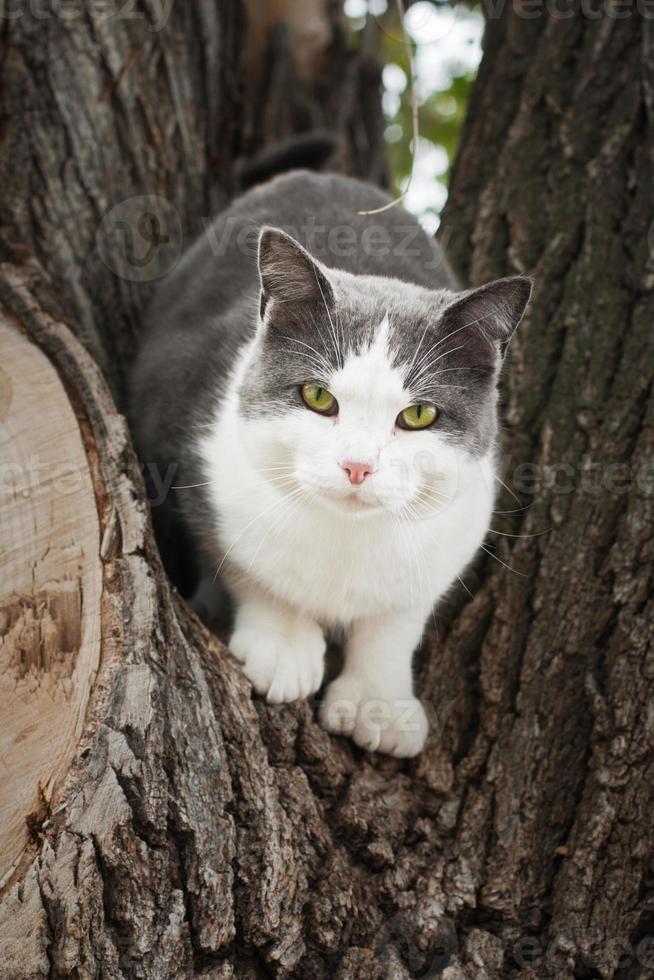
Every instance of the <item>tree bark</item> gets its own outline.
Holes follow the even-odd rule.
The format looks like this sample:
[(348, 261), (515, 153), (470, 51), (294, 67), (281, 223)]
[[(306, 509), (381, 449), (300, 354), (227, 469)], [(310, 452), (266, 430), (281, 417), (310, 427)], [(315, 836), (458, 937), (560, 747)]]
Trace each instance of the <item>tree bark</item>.
[[(271, 32), (247, 36), (246, 13), (237, 2), (174, 4), (163, 24), (159, 3), (143, 0), (130, 17), (85, 5), (76, 17), (19, 15), (5, 18), (2, 49), (2, 217), (0, 425), (21, 435), (18, 471), (40, 446), (39, 405), (71, 434), (66, 450), (53, 443), (48, 461), (65, 452), (79, 479), (73, 490), (53, 489), (47, 471), (31, 496), (4, 478), (2, 502), (36, 524), (56, 506), (79, 509), (79, 524), (57, 540), (76, 561), (49, 567), (45, 549), (29, 551), (31, 579), (0, 578), (5, 616), (0, 618), (1, 718), (22, 698), (35, 730), (17, 729), (5, 757), (14, 779), (23, 742), (72, 731), (50, 767), (30, 767), (31, 797), (3, 803), (15, 829), (0, 853), (0, 978), (355, 978), (646, 977), (654, 922), (652, 884), (653, 724), (652, 377), (652, 96), (649, 23), (639, 18), (522, 19), (510, 10), (491, 23), (442, 227), (450, 255), (474, 284), (513, 271), (534, 272), (537, 287), (529, 319), (514, 345), (505, 380), (507, 481), (518, 498), (504, 497), (494, 529), (519, 537), (489, 536), (488, 555), (464, 576), (466, 587), (439, 612), (421, 658), (419, 687), (433, 723), (428, 746), (413, 763), (368, 755), (320, 730), (309, 702), (271, 708), (255, 696), (219, 638), (210, 635), (166, 581), (152, 536), (141, 476), (121, 415), (127, 370), (138, 340), (139, 315), (157, 274), (166, 271), (192, 233), (232, 196), (235, 159), (283, 135), (320, 125), (338, 133), (342, 168), (380, 181), (384, 173), (376, 69), (367, 50), (348, 52), (335, 3), (310, 4), (315, 23), (296, 59), (297, 4), (272, 4)], [(3, 569), (26, 547), (3, 535)], [(525, 462), (539, 466), (536, 492), (527, 492)], [(83, 596), (61, 609), (43, 595)], [(5, 801), (13, 784), (1, 769)]]
[[(654, 617), (652, 547), (654, 481), (652, 468), (654, 343), (652, 149), (653, 145), (652, 26), (634, 8), (625, 19), (611, 2), (597, 20), (583, 13), (533, 20), (511, 14), (488, 22), (483, 63), (474, 91), (443, 223), (449, 254), (459, 271), (475, 283), (515, 271), (534, 272), (536, 288), (526, 327), (517, 334), (505, 379), (505, 478), (524, 508), (504, 531), (537, 536), (503, 539), (496, 552), (518, 575), (495, 563), (484, 570), (485, 585), (461, 618), (486, 598), (491, 608), (477, 661), (474, 736), (456, 770), (476, 783), (480, 809), (464, 808), (457, 835), (464, 841), (467, 824), (480, 829), (484, 842), (475, 852), (476, 915), (501, 919), (491, 930), (501, 937), (535, 937), (541, 953), (534, 968), (518, 971), (521, 976), (539, 976), (544, 964), (555, 976), (648, 976), (654, 967), (654, 899), (652, 867)], [(515, 497), (506, 492), (499, 509), (516, 509)]]

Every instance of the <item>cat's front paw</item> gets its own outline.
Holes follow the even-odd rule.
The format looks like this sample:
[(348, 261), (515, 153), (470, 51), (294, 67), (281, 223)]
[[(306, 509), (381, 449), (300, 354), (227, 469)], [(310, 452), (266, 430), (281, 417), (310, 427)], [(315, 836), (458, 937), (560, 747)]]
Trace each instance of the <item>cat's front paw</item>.
[(422, 704), (413, 696), (398, 698), (387, 692), (375, 691), (361, 679), (355, 676), (342, 675), (328, 686), (320, 711), (320, 719), (322, 726), (334, 734), (348, 735), (360, 746), (369, 751), (378, 751), (398, 757), (413, 757), (423, 749), (428, 731), (428, 723)]
[(259, 694), (265, 695), (269, 703), (283, 703), (307, 697), (316, 691), (322, 682), (325, 645), (324, 637), (318, 627), (297, 628), (288, 634), (273, 632), (269, 628), (252, 625), (243, 625), (235, 629), (229, 644), (231, 651), (243, 665), (243, 671)]

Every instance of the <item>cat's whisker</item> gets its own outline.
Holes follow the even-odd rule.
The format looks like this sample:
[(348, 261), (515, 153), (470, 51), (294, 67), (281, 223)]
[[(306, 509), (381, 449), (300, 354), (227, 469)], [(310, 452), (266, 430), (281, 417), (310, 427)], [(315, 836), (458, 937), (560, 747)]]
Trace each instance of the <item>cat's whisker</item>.
[(270, 472), (284, 470), (290, 472), (295, 471), (295, 464), (289, 461), (280, 461), (278, 462), (272, 462), (264, 465), (254, 464), (254, 468), (258, 474), (264, 474)]
[(458, 345), (457, 347), (451, 348), (441, 354), (437, 357), (425, 364), (415, 376), (411, 380), (411, 387), (415, 387), (420, 384), (420, 379), (429, 373), (433, 373), (435, 365), (444, 358), (460, 350), (464, 349), (465, 345)]
[(459, 372), (457, 373), (466, 372), (472, 372), (479, 375), (479, 369), (472, 367), (461, 365), (453, 367), (439, 369), (436, 376), (439, 377), (444, 374), (448, 373)]
[[(263, 536), (260, 540), (254, 553), (246, 571), (248, 576), (264, 544), (273, 530), (280, 530), (286, 523), (293, 512), (292, 505), (293, 501), (290, 501), (286, 510), (282, 510), (281, 514), (277, 514)], [(304, 498), (311, 499), (311, 494), (304, 488), (299, 488), (302, 489)]]
[(288, 335), (282, 335), (282, 339), (285, 339), (300, 345), (305, 348), (319, 360), (323, 361), (328, 367), (329, 365), (324, 356), (316, 347), (297, 337)]
[[(440, 346), (452, 337), (461, 331), (467, 328), (478, 324), (487, 318), (486, 314), (466, 322), (442, 338), (425, 353), (427, 357)], [(423, 356), (422, 363), (424, 363), (425, 356)], [(421, 364), (416, 369), (416, 370), (423, 365)]]
[[(279, 464), (272, 464), (268, 467), (263, 467), (258, 469), (258, 473), (266, 474), (273, 471), (278, 472), (284, 470), (290, 473), (294, 471), (295, 467), (290, 463), (287, 464), (281, 463)], [(170, 490), (180, 490), (200, 488), (214, 485), (220, 481), (216, 480), (209, 480), (192, 484), (178, 485), (171, 485)]]
[[(429, 504), (434, 503), (437, 505), (442, 505), (450, 502), (448, 497), (438, 494), (427, 493), (426, 491), (418, 491), (416, 495), (416, 501), (421, 504)], [(438, 512), (436, 508), (432, 508), (432, 512)]]
[[(182, 490), (199, 488), (214, 485), (220, 481), (214, 480), (195, 484), (171, 486), (170, 490)], [(284, 478), (283, 471), (276, 475), (270, 476), (266, 475), (267, 482), (272, 483), (276, 483), (291, 482), (289, 478), (293, 468), (289, 472), (289, 476)], [(221, 499), (228, 500), (236, 496), (244, 494), (242, 488), (232, 493), (227, 495)]]
[(399, 513), (390, 511), (393, 522), (399, 533), (407, 555), (409, 567), (409, 590), (410, 600), (413, 604), (413, 559), (409, 552), (409, 543), (407, 534)]
[(170, 490), (176, 490), (191, 489), (213, 485), (219, 481), (214, 480), (192, 484), (184, 485), (171, 485)]
[(492, 513), (493, 515), (502, 516), (513, 516), (524, 513), (526, 511), (532, 506), (532, 502), (521, 507), (510, 510), (493, 510)]
[(327, 379), (331, 376), (330, 371), (328, 371), (322, 363), (313, 358), (309, 355), (302, 352), (293, 352), (299, 357), (311, 368), (307, 375), (313, 382), (321, 383), (324, 387), (328, 387), (328, 383)]
[[(417, 543), (413, 540), (410, 527), (407, 520), (406, 525), (407, 537), (412, 546), (414, 559), (418, 567), (419, 577), (421, 607), (424, 607), (424, 589), (423, 584), (428, 578), (428, 572), (425, 555), (421, 557)], [(413, 507), (410, 501), (406, 505), (409, 514), (415, 519), (419, 519), (419, 516)]]
[(223, 556), (216, 570), (213, 580), (214, 584), (225, 562), (235, 547), (245, 534), (255, 523), (277, 507), (284, 503), (302, 495), (304, 492), (303, 488), (296, 488), (286, 495), (275, 501), (249, 521), (236, 537)]
[[(276, 489), (283, 488), (286, 484), (290, 487), (294, 487), (294, 482), (289, 476), (279, 475), (280, 476), (267, 477), (265, 481), (269, 484), (274, 485)], [(220, 498), (224, 502), (231, 501), (243, 496), (244, 491), (242, 487), (241, 488), (230, 493)]]
[(419, 372), (432, 353), (439, 347), (453, 336), (465, 328), (474, 325), (480, 321), (481, 318), (466, 323), (452, 331), (444, 337), (438, 340), (437, 343), (427, 350), (418, 363), (412, 368), (417, 372)]
[(417, 491), (435, 496), (445, 500), (450, 499), (450, 495), (444, 490), (436, 486), (429, 484), (425, 484), (418, 486)]
[(415, 519), (424, 519), (427, 517), (431, 517), (440, 516), (442, 513), (441, 501), (436, 501), (434, 506), (431, 501), (423, 499), (419, 501), (420, 504), (423, 509), (419, 513), (415, 515)]
[[(475, 599), (473, 594), (459, 574), (457, 572), (456, 577), (459, 582), (470, 597), (470, 598)], [(431, 616), (435, 627), (436, 625), (435, 608), (432, 608)], [(436, 549), (440, 551), (440, 547), (437, 542), (433, 541), (432, 544)]]
[[(419, 373), (424, 373), (425, 369), (425, 366), (431, 366), (450, 354), (465, 348), (466, 344), (462, 344), (449, 348), (434, 358), (430, 358), (420, 366), (420, 370)], [(440, 344), (438, 344), (429, 352), (431, 355)]]
[(412, 370), (413, 370), (416, 359), (421, 347), (425, 337), (428, 331), (432, 324), (428, 319), (427, 323), (424, 329), (419, 342), (417, 346), (412, 359), (407, 369), (407, 376), (410, 376)]
[(493, 558), (504, 567), (513, 572), (513, 573), (525, 578), (529, 577), (524, 573), (520, 572), (509, 565), (492, 552), (486, 548), (483, 542), (480, 546), (483, 551), (488, 555)]
[(444, 389), (453, 390), (469, 390), (467, 385), (448, 385), (450, 384), (440, 385), (435, 383), (431, 383), (424, 386), (420, 385), (420, 397), (424, 398), (433, 391), (440, 391)]
[(418, 582), (422, 595), (422, 585), (420, 577), (420, 569), (418, 563), (416, 550), (411, 539), (410, 531), (403, 519), (401, 515), (398, 515), (398, 521), (403, 533), (407, 546), (407, 550), (409, 554), (411, 574), (411, 593), (413, 601), (413, 567), (415, 563), (418, 577)]
[[(443, 505), (451, 503), (452, 497), (431, 486), (423, 486), (417, 488), (416, 494), (422, 502), (427, 504), (433, 501), (437, 504)], [(439, 510), (432, 508), (432, 513), (442, 513), (442, 505)]]
[(468, 587), (464, 581), (458, 573), (456, 577), (466, 592), (467, 592), (471, 599), (474, 599), (474, 595)]
[(257, 475), (266, 478), (268, 482), (282, 478), (291, 479), (295, 474), (295, 467), (289, 467), (288, 469), (281, 467), (279, 469), (257, 470)]
[[(467, 586), (459, 574), (457, 574), (456, 577), (464, 589), (468, 594), (471, 598), (475, 598), (473, 594)], [(432, 608), (432, 618), (435, 626), (436, 625), (435, 612)], [(433, 541), (432, 544), (437, 550), (441, 550), (437, 542)], [(425, 515), (418, 515), (419, 520), (421, 516)], [(435, 489), (433, 488), (427, 488), (430, 489)]]
[(313, 269), (315, 277), (328, 318), (332, 334), (336, 359), (336, 363), (340, 366), (342, 366), (341, 352), (339, 347), (338, 338), (331, 314), (324, 293), (316, 267), (314, 265)]
[(553, 530), (551, 527), (539, 532), (519, 534), (517, 533), (510, 533), (497, 530), (498, 529), (488, 528), (489, 533), (495, 534), (511, 538), (534, 538), (542, 536)]
[(511, 489), (497, 474), (494, 474), (494, 478), (498, 481), (505, 490), (511, 494), (518, 504), (522, 503), (521, 502), (517, 495)]
[(429, 381), (424, 385), (427, 390), (431, 387), (438, 388), (450, 387), (462, 390), (470, 390), (470, 384), (455, 385), (453, 384), (440, 384), (439, 379), (447, 373), (455, 373), (460, 374), (469, 373), (478, 378), (479, 372), (477, 369), (463, 366), (459, 366), (448, 368), (437, 368), (433, 373), (429, 369), (429, 364), (426, 369), (405, 382), (406, 389), (415, 391), (418, 386), (420, 386), (420, 391), (423, 391), (421, 380), (427, 375), (434, 375), (433, 380)]
[(422, 481), (418, 481), (416, 488), (418, 490), (425, 490), (432, 491), (436, 493), (441, 493), (440, 489), (436, 486), (435, 486), (433, 482), (421, 480)]
[(427, 356), (453, 336), (460, 332), (462, 330), (475, 325), (487, 318), (486, 316), (479, 316), (481, 317), (468, 321), (451, 332), (441, 339), (427, 352)]
[(303, 356), (316, 367), (325, 372), (325, 380), (330, 376), (333, 371), (333, 365), (330, 365), (326, 358), (314, 347), (298, 338), (289, 336), (285, 336), (282, 338), (294, 343), (298, 344), (307, 349), (310, 353), (296, 352), (298, 356)]
[(296, 476), (295, 467), (287, 470), (285, 469), (261, 471), (258, 471), (258, 475), (264, 478), (270, 482), (276, 479), (284, 477), (290, 479)]
[(444, 352), (437, 357), (433, 362), (429, 362), (422, 370), (411, 379), (410, 390), (420, 390), (422, 383), (432, 384), (436, 383), (432, 380), (432, 376), (438, 376), (438, 370), (436, 367), (437, 362), (462, 348), (458, 347)]

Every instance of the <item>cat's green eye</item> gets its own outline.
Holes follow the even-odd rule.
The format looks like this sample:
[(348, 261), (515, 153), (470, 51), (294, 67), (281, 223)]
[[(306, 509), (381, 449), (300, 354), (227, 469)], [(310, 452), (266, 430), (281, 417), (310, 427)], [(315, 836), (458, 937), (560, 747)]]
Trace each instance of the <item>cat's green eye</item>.
[(332, 394), (325, 388), (315, 383), (308, 383), (301, 386), (300, 392), (303, 400), (307, 407), (318, 413), (328, 415), (335, 414), (338, 408), (336, 400)]
[(438, 416), (438, 410), (435, 405), (428, 403), (418, 403), (408, 407), (401, 412), (397, 419), (397, 425), (402, 428), (406, 429), (415, 430), (425, 429), (434, 423)]

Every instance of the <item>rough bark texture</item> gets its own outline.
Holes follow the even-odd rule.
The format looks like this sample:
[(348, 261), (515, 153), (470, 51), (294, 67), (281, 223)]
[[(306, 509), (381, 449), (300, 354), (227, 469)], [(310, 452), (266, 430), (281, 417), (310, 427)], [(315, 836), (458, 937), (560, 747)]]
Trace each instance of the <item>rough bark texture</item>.
[[(522, 574), (515, 575), (498, 565), (488, 570), (482, 594), (493, 606), (480, 649), (474, 742), (457, 768), (480, 782), (480, 801), (473, 811), (486, 843), (476, 854), (476, 912), (500, 921), (492, 930), (508, 936), (511, 927), (549, 947), (549, 967), (559, 975), (647, 976), (654, 970), (654, 894), (652, 887), (654, 760), (654, 569), (652, 449), (654, 434), (654, 263), (652, 259), (654, 112), (651, 21), (608, 4), (599, 20), (581, 16), (528, 20), (513, 16), (489, 23), (484, 61), (474, 93), (444, 221), (452, 258), (474, 283), (517, 270), (534, 271), (537, 288), (528, 323), (516, 340), (506, 378), (506, 481), (515, 490), (532, 476), (523, 464), (537, 463), (538, 475), (528, 494), (517, 493), (524, 510), (506, 530), (538, 537), (503, 540), (498, 556)], [(471, 817), (469, 797), (457, 830), (462, 836)], [(505, 493), (504, 510), (518, 505)]]
[[(452, 258), (474, 282), (515, 270), (534, 271), (538, 285), (529, 321), (514, 346), (506, 383), (508, 476), (521, 503), (506, 496), (495, 528), (522, 538), (490, 536), (489, 548), (515, 572), (489, 558), (464, 577), (474, 597), (455, 596), (426, 642), (419, 685), (433, 724), (423, 757), (409, 764), (367, 755), (321, 731), (310, 703), (270, 708), (252, 694), (238, 667), (168, 586), (153, 542), (138, 466), (108, 386), (120, 403), (154, 266), (124, 263), (124, 242), (99, 229), (108, 210), (132, 196), (155, 195), (162, 269), (191, 232), (232, 194), (232, 165), (241, 150), (320, 122), (339, 132), (344, 168), (379, 180), (383, 173), (374, 65), (346, 51), (333, 4), (322, 6), (330, 48), (310, 78), (305, 58), (295, 75), (292, 32), (277, 23), (269, 46), (247, 48), (260, 74), (250, 80), (260, 101), (243, 99), (245, 14), (236, 2), (175, 3), (163, 28), (152, 32), (160, 4), (143, 0), (134, 17), (104, 17), (91, 5), (75, 18), (7, 18), (2, 35), (2, 302), (5, 317), (49, 357), (76, 413), (98, 504), (102, 569), (101, 661), (75, 763), (47, 801), (35, 786), (24, 859), (0, 892), (0, 978), (252, 978), (268, 976), (347, 980), (441, 975), (447, 980), (511, 977), (647, 977), (654, 921), (652, 854), (654, 654), (652, 648), (653, 504), (652, 294), (652, 84), (648, 59), (649, 26), (640, 19), (523, 20), (509, 10), (491, 25), (443, 225)], [(569, 493), (545, 484), (524, 494), (515, 466), (534, 462), (545, 468), (565, 462)], [(614, 490), (583, 480), (593, 462)]]

